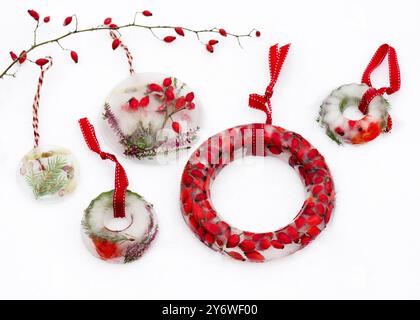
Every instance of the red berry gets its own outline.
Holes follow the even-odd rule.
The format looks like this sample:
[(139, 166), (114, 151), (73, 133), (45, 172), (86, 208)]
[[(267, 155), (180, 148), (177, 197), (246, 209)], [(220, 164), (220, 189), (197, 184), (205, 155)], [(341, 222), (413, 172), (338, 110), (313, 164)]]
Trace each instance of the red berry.
[(208, 41), (208, 44), (212, 46), (216, 45), (219, 41), (214, 39), (212, 39)]
[(171, 85), (172, 84), (172, 80), (169, 76), (167, 79), (166, 77), (163, 81), (163, 86), (167, 87)]
[(240, 253), (233, 251), (229, 251), (231, 252), (227, 252), (228, 255), (233, 258), (237, 260), (244, 261), (245, 261), (245, 259)]
[(277, 249), (283, 249), (284, 247), (284, 245), (280, 242), (276, 240), (272, 240), (271, 243), (272, 246)]
[(240, 240), (240, 236), (236, 234), (233, 234), (228, 238), (226, 246), (227, 248), (231, 248), (235, 247), (239, 244)]
[(195, 103), (189, 103), (187, 107), (190, 111), (191, 110), (195, 109)]
[(151, 83), (151, 85), (150, 83), (148, 87), (149, 89), (150, 90), (156, 92), (162, 92), (163, 90), (161, 86), (155, 83)]
[(114, 24), (110, 24), (109, 27), (111, 29), (117, 29), (118, 27), (118, 25)]
[(106, 25), (107, 25), (111, 24), (112, 20), (112, 19), (113, 18), (109, 17), (105, 19), (103, 24)]
[(345, 133), (343, 129), (339, 127), (337, 127), (337, 129), (336, 127), (334, 131), (339, 135), (342, 136), (344, 136)]
[(312, 238), (307, 236), (303, 236), (301, 239), (301, 245), (304, 246), (308, 245), (312, 240)]
[(16, 54), (12, 51), (10, 51), (10, 55), (13, 61), (16, 61), (18, 58)]
[(166, 98), (168, 101), (172, 101), (175, 97), (173, 90), (172, 88), (172, 90), (168, 89), (165, 93)]
[(135, 110), (137, 110), (139, 106), (139, 101), (135, 98), (134, 97), (130, 99), (129, 104), (130, 109)]
[(72, 59), (75, 63), (78, 63), (78, 55), (75, 51), (71, 51), (70, 55)]
[(211, 245), (214, 244), (215, 240), (215, 238), (212, 234), (206, 233), (204, 239), (205, 242)]
[(175, 36), (167, 36), (163, 38), (163, 41), (167, 43), (169, 43), (173, 42), (176, 38)]
[(185, 97), (185, 100), (188, 102), (192, 102), (194, 100), (194, 96), (195, 97), (193, 92), (189, 92)]
[(185, 36), (184, 29), (183, 31), (182, 27), (175, 27), (175, 31), (178, 35), (183, 36)]
[(114, 39), (112, 43), (112, 48), (113, 50), (117, 49), (120, 45), (121, 44), (121, 40), (119, 39)]
[(259, 244), (259, 247), (261, 250), (265, 250), (269, 248), (271, 245), (271, 243), (269, 239), (265, 238), (261, 239), (261, 240)]
[(281, 154), (282, 150), (275, 146), (269, 146), (268, 148), (272, 154), (276, 155)]
[(177, 133), (179, 133), (181, 129), (180, 124), (177, 122), (173, 122), (172, 125), (172, 129)]
[(225, 37), (227, 36), (227, 33), (225, 29), (219, 29), (219, 34)]
[(214, 51), (214, 47), (212, 45), (208, 44), (206, 46), (207, 51), (210, 51), (208, 52), (213, 53)]
[(243, 240), (239, 245), (242, 251), (246, 252), (250, 252), (255, 250), (255, 243), (253, 241), (249, 240)]
[(315, 237), (320, 234), (320, 230), (315, 226), (312, 226), (312, 227), (308, 229), (307, 234), (311, 236), (311, 237)]
[(321, 217), (317, 215), (312, 215), (314, 216), (311, 216), (306, 219), (306, 223), (310, 226), (315, 226), (321, 223), (322, 222), (322, 218)]
[(314, 187), (312, 191), (313, 195), (318, 195), (323, 189), (324, 188), (320, 185), (318, 185)]
[(195, 169), (191, 171), (191, 173), (194, 177), (198, 178), (202, 178), (203, 177), (203, 173), (199, 170)]
[(49, 60), (44, 58), (41, 58), (37, 60), (34, 62), (38, 65), (42, 67), (43, 66), (49, 62)]
[(177, 109), (179, 109), (184, 107), (186, 103), (186, 101), (185, 97), (181, 96), (183, 97), (178, 98), (175, 103), (176, 110)]
[(295, 221), (294, 221), (297, 228), (299, 229), (304, 225), (305, 221), (306, 220), (302, 217), (297, 218)]
[(253, 252), (249, 252), (245, 253), (246, 257), (250, 260), (256, 262), (263, 262), (265, 259), (263, 255), (256, 251), (251, 251)]
[(34, 20), (39, 21), (40, 15), (34, 10), (28, 10), (28, 13)]
[(290, 237), (286, 234), (282, 232), (278, 232), (280, 233), (277, 233), (277, 237), (279, 242), (283, 244), (290, 244), (291, 242), (291, 241)]
[(195, 218), (199, 221), (205, 218), (204, 213), (201, 207), (201, 206), (196, 203), (193, 203), (192, 206), (192, 211)]
[(46, 16), (46, 18), (45, 16), (43, 20), (44, 22), (45, 23), (49, 23), (50, 21), (50, 16)]
[(26, 61), (27, 57), (26, 51), (25, 50), (21, 52), (18, 59), (19, 59), (19, 63), (22, 64)]
[(257, 36), (255, 37), (260, 37), (261, 36), (261, 32), (257, 30), (255, 34)]
[(204, 229), (208, 232), (214, 235), (217, 235), (221, 233), (221, 229), (220, 228), (217, 224), (210, 222), (205, 222), (203, 225)]
[(72, 21), (73, 20), (73, 16), (68, 16), (70, 17), (66, 17), (63, 23), (64, 27), (65, 26), (69, 25)]
[(144, 16), (149, 17), (153, 15), (149, 10), (144, 10), (142, 13)]
[(299, 235), (297, 231), (294, 227), (290, 226), (286, 228), (286, 230), (288, 234), (292, 240), (296, 240), (299, 236)]
[(139, 102), (139, 106), (143, 108), (147, 107), (148, 106), (150, 101), (149, 96), (144, 96)]

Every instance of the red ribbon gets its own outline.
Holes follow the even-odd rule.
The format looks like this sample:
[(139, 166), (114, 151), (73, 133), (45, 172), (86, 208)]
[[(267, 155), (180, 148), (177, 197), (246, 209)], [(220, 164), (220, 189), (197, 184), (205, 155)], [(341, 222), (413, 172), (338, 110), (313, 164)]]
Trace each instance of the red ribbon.
[(278, 78), (284, 62), (286, 58), (291, 44), (288, 44), (278, 48), (278, 44), (277, 44), (270, 47), (269, 54), (270, 81), (267, 87), (264, 96), (257, 94), (251, 94), (249, 97), (249, 107), (260, 110), (266, 113), (266, 124), (272, 124), (272, 113), (271, 102), (270, 100), (273, 94), (273, 89), (276, 83)]
[[(363, 114), (367, 114), (368, 107), (371, 101), (377, 96), (385, 94), (391, 95), (399, 90), (401, 85), (400, 72), (396, 51), (395, 49), (387, 44), (382, 44), (378, 49), (371, 60), (363, 74), (361, 82), (371, 87), (366, 91), (361, 100), (359, 104), (359, 109)], [(380, 66), (386, 57), (388, 55), (389, 77), (389, 81), (390, 85), (388, 87), (384, 87), (377, 89), (372, 86), (371, 77), (372, 72)], [(390, 124), (393, 122), (389, 116), (388, 123)]]
[(125, 202), (126, 192), (129, 182), (126, 173), (124, 169), (113, 154), (107, 153), (102, 151), (96, 136), (94, 127), (91, 124), (87, 118), (83, 118), (78, 121), (85, 140), (90, 150), (100, 155), (103, 161), (104, 160), (108, 159), (112, 161), (116, 164), (115, 175), (115, 187), (114, 191), (113, 200), (114, 218), (125, 218)]

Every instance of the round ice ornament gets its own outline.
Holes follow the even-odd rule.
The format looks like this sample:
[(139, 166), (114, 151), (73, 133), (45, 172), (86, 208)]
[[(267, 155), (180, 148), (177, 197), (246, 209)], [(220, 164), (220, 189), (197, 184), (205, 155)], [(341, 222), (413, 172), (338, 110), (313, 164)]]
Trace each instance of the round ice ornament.
[[(389, 96), (400, 89), (400, 72), (396, 52), (394, 48), (386, 44), (380, 46), (367, 67), (362, 77), (361, 85), (356, 83), (344, 85), (334, 90), (323, 102), (320, 109), (318, 121), (326, 130), (326, 134), (333, 140), (339, 144), (345, 143), (354, 144), (362, 144), (370, 141), (376, 138), (383, 132), (390, 132), (392, 125), (392, 120), (389, 114), (389, 103), (383, 96), (386, 92)], [(383, 61), (388, 54), (389, 74), (390, 86), (377, 89), (373, 87), (370, 78), (371, 74)], [(357, 106), (362, 115), (360, 119), (355, 120), (346, 118), (343, 111), (352, 106)]]
[[(115, 87), (107, 97), (103, 109), (103, 116), (107, 129), (112, 132), (112, 140), (117, 144), (120, 150), (127, 156), (139, 159), (156, 159), (189, 148), (197, 138), (199, 127), (199, 120), (200, 106), (193, 90), (179, 78), (157, 73), (135, 73), (132, 62), (132, 55), (126, 46), (121, 41), (119, 45), (125, 50), (131, 75)], [(119, 39), (116, 34), (112, 30), (111, 35), (114, 39)]]
[(52, 57), (46, 57), (47, 63), (40, 66), (41, 70), (36, 93), (33, 104), (33, 121), (34, 147), (21, 160), (18, 170), (19, 179), (24, 188), (30, 192), (35, 199), (45, 199), (60, 198), (73, 192), (76, 187), (76, 180), (77, 166), (74, 158), (69, 150), (61, 147), (49, 147), (40, 145), (39, 120), (38, 116), (41, 88), (44, 81), (44, 74), (52, 65)]
[(198, 122), (200, 109), (193, 90), (178, 78), (156, 73), (140, 73), (132, 75), (116, 87), (109, 95), (104, 105), (103, 117), (114, 134), (114, 140), (118, 141), (125, 155), (139, 159), (150, 158), (189, 148), (196, 139), (199, 129)]
[(97, 140), (95, 132), (88, 119), (84, 118), (79, 120), (80, 127), (88, 147), (94, 152), (100, 155), (103, 160), (109, 159), (116, 164), (115, 175), (115, 186), (114, 190), (102, 193), (91, 202), (84, 213), (82, 221), (82, 236), (85, 244), (89, 251), (95, 256), (105, 261), (113, 263), (126, 263), (134, 261), (140, 258), (149, 247), (156, 235), (158, 230), (158, 226), (153, 208), (153, 206), (137, 193), (127, 190), (128, 184), (128, 179), (125, 171), (115, 156), (102, 151)]
[[(297, 133), (272, 125), (271, 106), (270, 100), (276, 82), (290, 46), (289, 44), (280, 48), (276, 45), (271, 47), (269, 56), (271, 80), (264, 96), (256, 94), (250, 95), (249, 103), (250, 107), (264, 111), (267, 116), (266, 123), (255, 123), (234, 127), (219, 133), (205, 141), (192, 155), (186, 165), (182, 176), (181, 187), (181, 209), (184, 218), (191, 229), (202, 242), (212, 249), (239, 261), (261, 262), (288, 255), (306, 246), (322, 232), (330, 220), (334, 206), (335, 198), (333, 178), (323, 156), (305, 139)], [(226, 222), (213, 206), (211, 199), (211, 186), (218, 173), (227, 165), (236, 159), (245, 156), (268, 156), (288, 159), (290, 166), (296, 170), (300, 176), (307, 194), (304, 204), (291, 223), (276, 230), (258, 233), (239, 229)]]

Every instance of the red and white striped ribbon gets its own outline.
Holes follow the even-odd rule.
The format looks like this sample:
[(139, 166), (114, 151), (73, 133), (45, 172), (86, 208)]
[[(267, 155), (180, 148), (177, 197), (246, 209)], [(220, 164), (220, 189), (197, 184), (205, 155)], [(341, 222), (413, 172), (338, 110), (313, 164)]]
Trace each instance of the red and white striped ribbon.
[(53, 64), (52, 57), (49, 56), (45, 58), (48, 59), (48, 63), (40, 67), (41, 68), (41, 72), (39, 77), (37, 89), (34, 99), (33, 104), (33, 122), (32, 120), (34, 139), (34, 148), (37, 148), (39, 145), (40, 136), (39, 131), (39, 118), (38, 116), (39, 112), (40, 94), (43, 83), (45, 73)]
[(127, 46), (124, 44), (114, 31), (110, 31), (110, 34), (113, 39), (118, 39), (121, 41), (120, 45), (124, 50), (128, 61), (130, 74), (134, 74), (135, 72), (133, 66), (133, 57)]

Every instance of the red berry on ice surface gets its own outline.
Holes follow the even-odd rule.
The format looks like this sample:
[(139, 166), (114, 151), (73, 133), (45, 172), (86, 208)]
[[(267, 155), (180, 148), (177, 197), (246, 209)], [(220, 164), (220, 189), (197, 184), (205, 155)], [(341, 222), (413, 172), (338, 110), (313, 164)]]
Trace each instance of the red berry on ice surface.
[(73, 20), (73, 16), (68, 16), (70, 17), (66, 17), (64, 20), (63, 25), (65, 26), (69, 25), (72, 21)]
[(188, 102), (192, 102), (194, 100), (194, 96), (195, 97), (193, 92), (189, 92), (185, 97), (186, 101)]
[(49, 60), (44, 58), (41, 58), (37, 60), (34, 62), (38, 65), (42, 67), (43, 66), (49, 62)]
[(45, 23), (49, 23), (50, 21), (50, 16), (46, 16), (46, 18), (45, 16), (43, 20), (44, 22)]
[(139, 101), (135, 98), (134, 97), (130, 99), (129, 104), (130, 109), (135, 110), (137, 110), (139, 106)]
[(179, 133), (181, 129), (180, 124), (177, 122), (173, 122), (172, 125), (172, 129), (177, 133)]
[(111, 24), (112, 20), (112, 19), (113, 18), (109, 17), (105, 19), (103, 24), (106, 25), (107, 25)]
[(167, 79), (166, 77), (163, 81), (163, 86), (167, 87), (171, 85), (172, 84), (172, 80), (169, 76)]
[(148, 106), (150, 101), (149, 96), (144, 96), (139, 102), (139, 106), (143, 108), (147, 107)]
[(75, 51), (71, 51), (70, 55), (72, 59), (75, 63), (78, 63), (78, 55)]
[(26, 11), (28, 12), (28, 13), (34, 20), (39, 21), (40, 15), (36, 11), (31, 9), (31, 10)]
[(227, 34), (226, 30), (221, 28), (220, 30), (219, 28), (219, 34), (225, 37), (227, 36)]
[(153, 15), (149, 10), (144, 10), (142, 13), (144, 16), (149, 17)]
[(207, 51), (210, 51), (208, 52), (213, 53), (214, 51), (214, 47), (212, 45), (208, 44), (206, 46)]
[(18, 58), (16, 54), (12, 51), (10, 51), (10, 55), (13, 61), (17, 60)]
[(151, 83), (151, 85), (150, 83), (148, 87), (149, 89), (150, 90), (156, 92), (162, 92), (163, 90), (163, 88), (159, 85), (155, 83)]
[(114, 39), (112, 43), (112, 48), (113, 50), (117, 49), (120, 45), (121, 44), (121, 40), (119, 39)]
[(169, 43), (173, 42), (176, 38), (175, 36), (167, 36), (163, 38), (163, 41), (167, 43)]
[(182, 27), (175, 27), (175, 31), (178, 35), (183, 36), (185, 36), (184, 29), (183, 31)]

